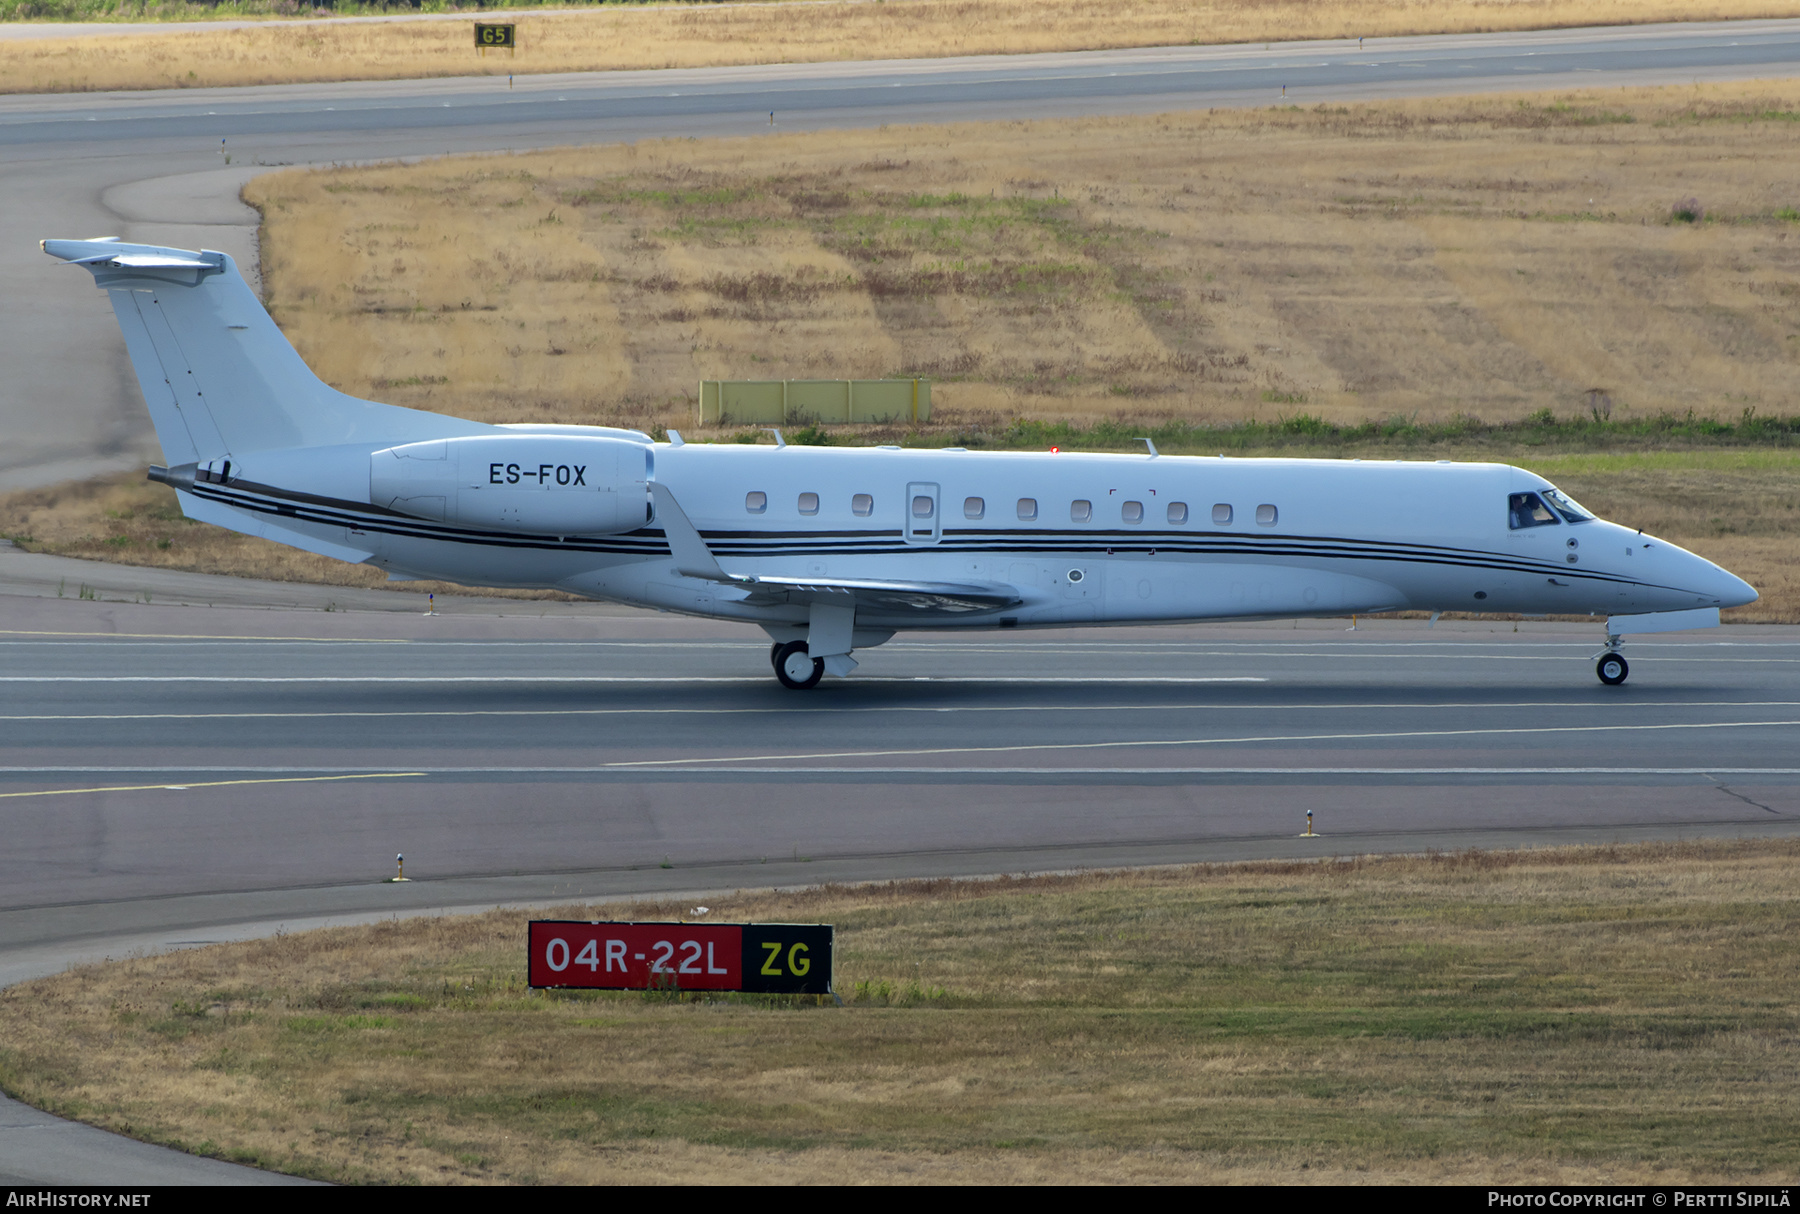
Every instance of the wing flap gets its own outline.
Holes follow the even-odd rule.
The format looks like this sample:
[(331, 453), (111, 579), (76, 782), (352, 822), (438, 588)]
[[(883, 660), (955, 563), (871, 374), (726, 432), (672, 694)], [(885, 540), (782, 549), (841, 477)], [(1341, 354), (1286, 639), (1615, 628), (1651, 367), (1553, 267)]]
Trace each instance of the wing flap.
[(882, 579), (801, 579), (776, 576), (761, 576), (740, 580), (752, 600), (795, 602), (841, 602), (852, 598), (857, 606), (892, 612), (963, 615), (1005, 609), (1024, 601), (1013, 587), (999, 584), (974, 584)]

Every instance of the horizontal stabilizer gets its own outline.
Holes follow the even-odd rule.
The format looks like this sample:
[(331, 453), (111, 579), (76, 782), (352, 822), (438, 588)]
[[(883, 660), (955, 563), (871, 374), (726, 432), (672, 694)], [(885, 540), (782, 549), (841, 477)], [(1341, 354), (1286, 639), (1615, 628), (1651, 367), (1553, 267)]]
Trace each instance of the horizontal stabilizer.
[(83, 265), (92, 265), (100, 263), (126, 268), (190, 268), (204, 270), (218, 270), (220, 264), (191, 258), (153, 254), (122, 254), (102, 253), (68, 259), (68, 264)]

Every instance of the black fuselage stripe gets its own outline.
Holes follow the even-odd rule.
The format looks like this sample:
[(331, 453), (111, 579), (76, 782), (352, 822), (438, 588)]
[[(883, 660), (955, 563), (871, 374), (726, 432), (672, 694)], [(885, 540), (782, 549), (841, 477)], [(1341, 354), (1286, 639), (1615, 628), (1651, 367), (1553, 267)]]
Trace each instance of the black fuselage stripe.
[[(834, 536), (865, 537), (869, 532), (779, 533), (703, 532), (715, 555), (729, 557), (788, 556), (899, 555), (933, 549), (969, 553), (1025, 555), (1144, 553), (1272, 558), (1286, 557), (1436, 565), (1511, 573), (1557, 575), (1655, 589), (1672, 589), (1619, 575), (1574, 569), (1526, 558), (1436, 545), (1397, 544), (1389, 549), (1366, 541), (1311, 536), (1253, 537), (1214, 532), (1196, 534), (1154, 533), (1171, 539), (1151, 542), (1144, 532), (1055, 533), (983, 530), (979, 540), (964, 529), (965, 541), (924, 545), (896, 543), (890, 538), (849, 538), (828, 543)], [(345, 502), (337, 511), (270, 500), (196, 483), (195, 496), (256, 513), (398, 537), (531, 550), (653, 557), (671, 554), (661, 529), (647, 528), (606, 538), (555, 539), (476, 530), (389, 514), (375, 517), (346, 510), (369, 508)], [(1108, 536), (1128, 538), (1130, 542), (1104, 542)], [(893, 537), (895, 530), (874, 533), (875, 537)]]

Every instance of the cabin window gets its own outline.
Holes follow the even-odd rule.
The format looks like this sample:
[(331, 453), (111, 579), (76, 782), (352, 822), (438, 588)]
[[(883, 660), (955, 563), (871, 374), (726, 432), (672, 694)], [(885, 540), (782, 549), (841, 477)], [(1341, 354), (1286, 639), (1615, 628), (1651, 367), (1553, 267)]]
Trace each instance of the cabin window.
[(1167, 521), (1174, 525), (1184, 525), (1188, 519), (1188, 505), (1183, 502), (1171, 502), (1167, 508)]
[(1261, 504), (1256, 509), (1255, 518), (1258, 525), (1269, 526), (1275, 525), (1278, 520), (1278, 511), (1275, 505), (1269, 504)]
[(985, 506), (984, 499), (980, 497), (967, 497), (964, 503), (964, 514), (967, 519), (976, 520), (983, 519), (985, 512)]
[(912, 498), (911, 507), (912, 516), (917, 519), (928, 519), (933, 517), (935, 503), (933, 497), (929, 495), (916, 495)]
[(798, 500), (798, 510), (801, 515), (809, 516), (818, 514), (820, 501), (818, 494), (813, 492), (800, 493)]
[(1038, 516), (1038, 504), (1035, 498), (1022, 498), (1017, 501), (1017, 518), (1022, 521), (1035, 521)]
[(1071, 520), (1075, 522), (1085, 522), (1090, 520), (1092, 513), (1092, 502), (1084, 499), (1078, 499), (1071, 502), (1070, 513)]
[(869, 517), (873, 512), (873, 500), (872, 495), (864, 493), (854, 494), (852, 500), (852, 509), (854, 514), (860, 517)]
[(1559, 522), (1558, 516), (1546, 506), (1538, 494), (1528, 492), (1509, 494), (1508, 516), (1510, 529), (1515, 530), (1555, 524)]
[(1129, 524), (1142, 523), (1144, 515), (1144, 508), (1142, 502), (1128, 501), (1122, 504), (1122, 521)]
[(1541, 491), (1542, 498), (1568, 523), (1576, 524), (1594, 520), (1596, 516), (1555, 488), (1547, 488)]
[(746, 494), (745, 505), (747, 512), (754, 514), (760, 514), (765, 512), (767, 507), (767, 493), (760, 491), (753, 491)]
[(1230, 504), (1220, 503), (1214, 505), (1212, 509), (1212, 520), (1215, 525), (1223, 526), (1231, 524), (1233, 517), (1233, 510)]

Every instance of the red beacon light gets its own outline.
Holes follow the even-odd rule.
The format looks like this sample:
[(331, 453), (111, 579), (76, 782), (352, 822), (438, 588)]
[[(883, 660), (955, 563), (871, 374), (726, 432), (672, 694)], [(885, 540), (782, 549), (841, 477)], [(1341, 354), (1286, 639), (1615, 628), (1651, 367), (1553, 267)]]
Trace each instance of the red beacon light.
[(1060, 452), (1060, 448), (1057, 446), (1052, 446), (1050, 449), (1050, 453), (1055, 454)]

